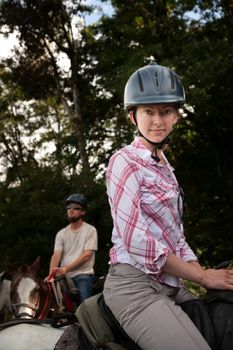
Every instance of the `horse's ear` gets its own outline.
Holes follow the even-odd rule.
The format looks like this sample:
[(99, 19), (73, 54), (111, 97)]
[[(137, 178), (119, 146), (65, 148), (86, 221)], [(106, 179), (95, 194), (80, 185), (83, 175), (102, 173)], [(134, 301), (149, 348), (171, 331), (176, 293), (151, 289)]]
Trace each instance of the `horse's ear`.
[(5, 270), (5, 271), (2, 272), (0, 276), (0, 280), (1, 282), (6, 279), (8, 280), (12, 278), (11, 277), (9, 273)]
[(13, 277), (17, 272), (18, 268), (13, 264), (7, 264), (5, 267), (5, 273), (9, 275), (11, 276), (9, 277)]
[(40, 268), (40, 256), (38, 256), (31, 266), (32, 268), (38, 271)]

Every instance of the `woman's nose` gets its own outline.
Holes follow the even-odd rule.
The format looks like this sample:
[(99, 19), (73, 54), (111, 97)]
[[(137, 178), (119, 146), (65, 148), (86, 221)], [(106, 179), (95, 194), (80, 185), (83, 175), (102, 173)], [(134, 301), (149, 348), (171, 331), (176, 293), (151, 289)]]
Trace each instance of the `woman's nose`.
[(152, 117), (152, 120), (153, 124), (161, 124), (162, 120), (162, 118), (160, 114), (158, 113), (154, 113)]

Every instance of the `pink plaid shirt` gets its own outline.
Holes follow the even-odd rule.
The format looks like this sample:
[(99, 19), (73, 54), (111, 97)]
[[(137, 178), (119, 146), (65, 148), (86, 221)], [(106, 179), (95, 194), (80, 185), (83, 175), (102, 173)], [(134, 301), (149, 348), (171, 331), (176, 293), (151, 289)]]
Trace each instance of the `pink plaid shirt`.
[(163, 154), (167, 166), (160, 165), (151, 158), (151, 152), (144, 146), (139, 137), (136, 137), (132, 144), (121, 149), (112, 156), (109, 163), (106, 174), (107, 192), (109, 200), (113, 222), (112, 242), (113, 246), (110, 251), (110, 264), (124, 263), (129, 264), (141, 270), (160, 282), (175, 287), (182, 285), (182, 281), (174, 276), (163, 273), (161, 270), (166, 261), (168, 255), (173, 254), (185, 261), (196, 261), (197, 258), (187, 243), (183, 234), (183, 228), (181, 220), (182, 204), (181, 192), (172, 168)]

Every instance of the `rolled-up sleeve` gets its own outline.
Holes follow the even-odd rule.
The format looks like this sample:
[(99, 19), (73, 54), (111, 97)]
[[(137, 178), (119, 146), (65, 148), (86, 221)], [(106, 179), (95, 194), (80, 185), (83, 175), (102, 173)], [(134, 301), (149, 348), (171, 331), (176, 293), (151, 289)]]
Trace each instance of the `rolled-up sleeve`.
[(198, 260), (196, 256), (186, 241), (184, 235), (180, 241), (180, 255), (181, 259), (187, 262), (192, 261), (196, 261)]

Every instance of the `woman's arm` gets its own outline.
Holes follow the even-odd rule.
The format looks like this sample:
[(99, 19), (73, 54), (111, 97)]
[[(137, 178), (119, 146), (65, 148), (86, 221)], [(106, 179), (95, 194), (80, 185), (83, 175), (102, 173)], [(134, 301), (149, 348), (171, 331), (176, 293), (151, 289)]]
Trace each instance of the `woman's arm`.
[(162, 268), (163, 272), (195, 282), (205, 288), (216, 289), (224, 289), (233, 290), (233, 270), (223, 269), (216, 270), (214, 269), (208, 269), (204, 270), (199, 264), (198, 262), (186, 262), (178, 258), (174, 255), (168, 255), (166, 262)]

